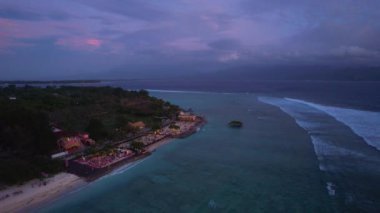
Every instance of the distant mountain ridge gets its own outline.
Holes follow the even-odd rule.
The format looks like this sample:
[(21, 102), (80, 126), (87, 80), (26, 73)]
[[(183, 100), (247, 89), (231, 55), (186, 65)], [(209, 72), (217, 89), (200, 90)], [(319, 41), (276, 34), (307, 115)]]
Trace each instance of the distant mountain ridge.
[(213, 80), (310, 80), (333, 81), (380, 81), (380, 67), (359, 67), (337, 68), (325, 66), (274, 66), (270, 67), (248, 66), (240, 66), (242, 67), (230, 68), (210, 73), (205, 74), (201, 77)]
[(72, 76), (58, 77), (50, 79), (38, 79), (28, 80), (18, 79), (10, 80), (0, 79), (0, 83), (9, 83), (13, 84), (26, 83), (96, 83), (103, 80), (178, 80), (185, 79), (188, 81), (289, 81), (376, 81), (380, 81), (380, 66), (335, 67), (316, 65), (282, 65), (262, 66), (258, 65), (230, 66), (220, 69), (213, 65), (205, 64), (201, 69), (199, 66), (186, 64), (186, 66), (156, 67), (146, 70), (127, 68), (120, 68), (107, 71), (74, 75)]

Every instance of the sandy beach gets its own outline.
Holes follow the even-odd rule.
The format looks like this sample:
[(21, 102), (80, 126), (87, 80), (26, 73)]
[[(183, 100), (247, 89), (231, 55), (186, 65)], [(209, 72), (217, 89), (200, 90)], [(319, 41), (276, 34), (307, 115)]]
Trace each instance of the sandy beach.
[(75, 175), (67, 173), (60, 173), (52, 177), (41, 180), (35, 179), (23, 184), (19, 186), (13, 186), (1, 191), (0, 192), (0, 200), (1, 212), (7, 213), (10, 212), (24, 212), (32, 207), (42, 203), (47, 202), (56, 198), (65, 192), (70, 191), (82, 185), (86, 184), (85, 180)]
[(151, 144), (146, 147), (145, 148), (146, 151), (151, 152), (155, 151), (155, 150), (161, 146), (166, 144), (172, 141), (173, 140), (175, 139), (173, 138), (167, 138), (163, 139), (155, 143)]
[[(91, 179), (85, 179), (70, 173), (59, 173), (59, 174), (41, 181), (37, 179), (27, 182), (19, 186), (12, 186), (4, 190), (0, 190), (0, 202), (1, 212), (7, 213), (20, 212), (27, 212), (32, 209), (37, 209), (42, 204), (52, 201), (60, 196), (77, 188), (86, 184), (86, 180), (91, 181)], [(172, 138), (166, 138), (146, 147), (147, 152), (152, 152), (161, 146), (166, 144), (175, 139)], [(127, 165), (132, 163), (135, 161), (124, 164)]]

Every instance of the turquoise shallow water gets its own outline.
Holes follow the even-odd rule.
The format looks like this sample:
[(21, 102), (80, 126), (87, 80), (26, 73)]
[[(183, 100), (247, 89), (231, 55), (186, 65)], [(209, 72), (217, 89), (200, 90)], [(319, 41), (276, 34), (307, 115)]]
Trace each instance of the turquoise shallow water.
[[(198, 93), (186, 92), (164, 92), (154, 91), (152, 95), (168, 100), (185, 108), (192, 108), (196, 113), (206, 116), (208, 123), (197, 133), (185, 139), (177, 139), (162, 147), (149, 157), (127, 168), (122, 168), (109, 175), (94, 182), (85, 187), (41, 208), (36, 212), (330, 212), (355, 211), (366, 208), (372, 211), (378, 203), (377, 195), (366, 187), (361, 191), (362, 187), (351, 193), (365, 193), (372, 199), (370, 205), (363, 207), (351, 200), (345, 200), (346, 188), (356, 184), (345, 178), (346, 165), (331, 162), (336, 158), (329, 158), (323, 162), (315, 149), (308, 131), (296, 122), (295, 118), (275, 105), (259, 101), (255, 95), (247, 94)], [(233, 119), (241, 120), (244, 124), (243, 129), (229, 129), (226, 124)], [(321, 170), (321, 163), (327, 163), (330, 166), (342, 166), (343, 170), (338, 172)], [(354, 178), (367, 178), (370, 184), (379, 174), (362, 175), (359, 171)], [(330, 195), (326, 185), (330, 182), (334, 183), (333, 188), (337, 191), (336, 195)], [(348, 134), (343, 133), (345, 140), (361, 140), (355, 135), (351, 136), (348, 128)], [(370, 149), (369, 152), (375, 160), (379, 157), (378, 153)], [(333, 125), (343, 126), (340, 122)], [(323, 123), (323, 119), (317, 122)], [(339, 185), (340, 180), (344, 183)]]

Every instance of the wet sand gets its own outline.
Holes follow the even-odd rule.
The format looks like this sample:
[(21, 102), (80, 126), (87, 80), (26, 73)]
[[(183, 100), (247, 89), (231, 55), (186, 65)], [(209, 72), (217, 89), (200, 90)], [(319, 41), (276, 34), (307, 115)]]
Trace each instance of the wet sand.
[(60, 173), (52, 177), (41, 180), (36, 179), (32, 180), (19, 186), (13, 186), (1, 191), (0, 194), (1, 201), (0, 199), (1, 212), (7, 213), (8, 212), (25, 212), (32, 207), (40, 204), (46, 202), (53, 200), (58, 197), (64, 193), (75, 189), (86, 184), (85, 180), (73, 174), (67, 173)]

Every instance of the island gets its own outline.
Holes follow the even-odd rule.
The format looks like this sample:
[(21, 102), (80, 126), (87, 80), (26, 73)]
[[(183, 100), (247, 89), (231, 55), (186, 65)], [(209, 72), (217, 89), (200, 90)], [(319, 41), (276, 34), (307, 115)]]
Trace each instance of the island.
[(111, 171), (117, 167), (140, 159), (149, 155), (159, 146), (168, 142), (172, 138), (181, 138), (189, 136), (198, 130), (205, 122), (204, 118), (161, 99), (150, 96), (147, 90), (130, 91), (112, 87), (94, 87), (54, 86), (40, 87), (8, 85), (0, 88), (0, 203), (11, 211), (24, 209), (44, 200), (44, 198), (57, 196), (65, 190), (77, 187), (77, 184), (93, 180)]
[(234, 128), (240, 128), (244, 125), (243, 124), (241, 121), (233, 120), (234, 121), (230, 121), (228, 124), (229, 127)]

